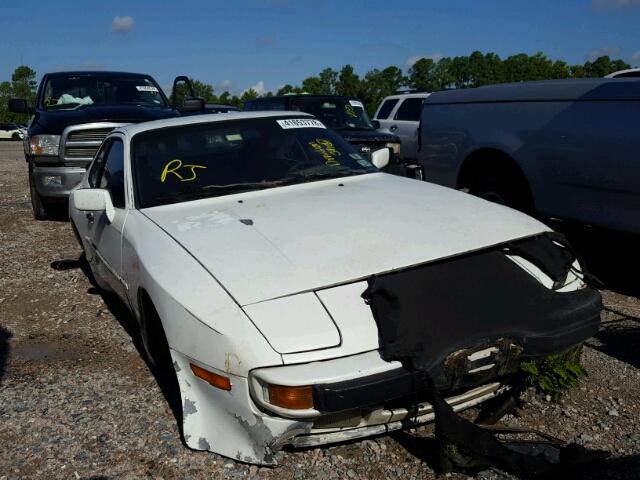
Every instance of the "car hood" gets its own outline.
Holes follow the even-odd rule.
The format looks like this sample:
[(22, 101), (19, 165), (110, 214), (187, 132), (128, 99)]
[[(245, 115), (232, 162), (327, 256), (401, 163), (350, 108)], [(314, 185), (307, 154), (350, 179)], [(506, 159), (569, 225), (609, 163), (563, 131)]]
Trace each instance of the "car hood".
[(375, 143), (386, 142), (400, 142), (399, 136), (386, 132), (375, 130), (362, 130), (336, 130), (336, 132), (344, 138), (348, 143), (364, 143), (371, 142)]
[(380, 273), (457, 255), (548, 230), (545, 225), (517, 211), (444, 187), (382, 173), (321, 181), (148, 208), (141, 211), (186, 249), (216, 278), (236, 301), (243, 306), (267, 300), (352, 282)]
[(68, 126), (86, 123), (101, 122), (130, 123), (136, 123), (178, 116), (179, 114), (176, 110), (169, 108), (147, 108), (135, 105), (125, 106), (113, 105), (115, 106), (88, 106), (79, 108), (75, 110), (45, 111), (39, 111), (34, 119), (33, 126), (37, 126), (40, 131), (35, 133), (61, 134), (64, 129)]

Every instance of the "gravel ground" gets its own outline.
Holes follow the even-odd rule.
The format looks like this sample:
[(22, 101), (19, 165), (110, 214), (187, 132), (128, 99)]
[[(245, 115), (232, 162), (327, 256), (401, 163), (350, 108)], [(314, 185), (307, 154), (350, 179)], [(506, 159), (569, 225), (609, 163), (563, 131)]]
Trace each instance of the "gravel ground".
[[(419, 437), (432, 435), (432, 427), (331, 447), (281, 453), (281, 468), (261, 468), (238, 463), (210, 453), (194, 452), (182, 445), (174, 413), (167, 398), (142, 357), (127, 312), (94, 289), (80, 269), (55, 271), (50, 264), (57, 259), (76, 259), (81, 254), (67, 221), (35, 222), (31, 216), (25, 164), (19, 142), (3, 142), (0, 151), (0, 480), (15, 478), (237, 478), (295, 479), (310, 478), (426, 479), (439, 478), (430, 467)], [(524, 408), (502, 420), (502, 424), (536, 428), (566, 440), (611, 452), (610, 459), (592, 467), (582, 478), (639, 479), (640, 475), (640, 307), (638, 281), (630, 275), (639, 268), (633, 239), (585, 231), (575, 238), (610, 290), (603, 291), (606, 308), (600, 333), (588, 341), (582, 358), (589, 375), (557, 405), (527, 392)], [(475, 478), (492, 479), (511, 477), (485, 470)], [(461, 479), (469, 477), (453, 474), (445, 478)]]

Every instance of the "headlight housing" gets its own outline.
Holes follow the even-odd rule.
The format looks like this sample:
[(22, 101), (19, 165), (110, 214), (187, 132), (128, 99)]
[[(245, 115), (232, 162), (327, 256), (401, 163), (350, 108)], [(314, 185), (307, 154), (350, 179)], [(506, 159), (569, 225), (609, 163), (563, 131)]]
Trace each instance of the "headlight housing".
[(60, 139), (60, 135), (35, 135), (29, 138), (30, 153), (34, 155), (43, 155), (58, 156), (59, 152)]
[(386, 143), (385, 147), (390, 148), (392, 152), (396, 155), (400, 155), (401, 149), (401, 144), (397, 142), (388, 142), (390, 143)]

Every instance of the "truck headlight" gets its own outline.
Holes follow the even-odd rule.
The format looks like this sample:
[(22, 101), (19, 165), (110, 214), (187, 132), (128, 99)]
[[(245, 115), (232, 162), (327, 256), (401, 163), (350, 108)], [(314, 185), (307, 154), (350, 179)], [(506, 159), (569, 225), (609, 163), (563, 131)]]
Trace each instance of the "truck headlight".
[(30, 138), (29, 144), (30, 146), (30, 153), (34, 155), (45, 155), (58, 156), (59, 152), (60, 135), (35, 135)]
[(401, 149), (401, 144), (396, 142), (388, 142), (390, 143), (386, 143), (385, 147), (390, 148), (395, 155), (400, 155)]

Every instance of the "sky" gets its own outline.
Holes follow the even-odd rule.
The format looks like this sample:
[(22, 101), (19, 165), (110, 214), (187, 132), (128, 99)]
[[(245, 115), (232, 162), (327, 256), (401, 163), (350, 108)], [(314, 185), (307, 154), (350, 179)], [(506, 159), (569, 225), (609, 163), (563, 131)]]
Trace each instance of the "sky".
[(361, 76), (371, 69), (395, 65), (405, 69), (421, 57), (438, 58), (445, 56), (467, 55), (475, 50), (496, 52), (503, 57), (522, 52), (532, 54), (541, 51), (551, 58), (578, 64), (606, 53), (640, 67), (640, 0), (451, 0), (447, 1), (357, 0), (192, 0), (188, 2), (113, 0), (97, 2), (61, 0), (4, 1), (0, 3), (0, 81), (9, 79), (16, 66), (26, 64), (36, 69), (39, 79), (45, 72), (76, 69), (132, 71), (151, 74), (166, 90), (176, 75), (186, 75), (213, 85), (216, 94), (228, 90), (237, 95), (247, 88), (275, 91), (286, 83), (295, 84), (327, 67), (338, 69), (349, 62)]

